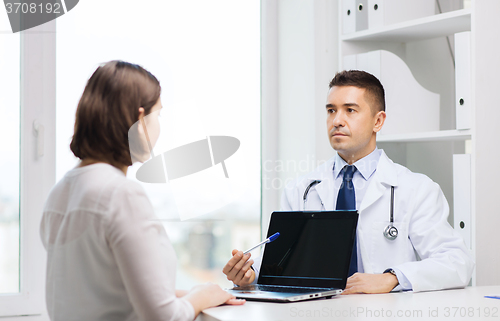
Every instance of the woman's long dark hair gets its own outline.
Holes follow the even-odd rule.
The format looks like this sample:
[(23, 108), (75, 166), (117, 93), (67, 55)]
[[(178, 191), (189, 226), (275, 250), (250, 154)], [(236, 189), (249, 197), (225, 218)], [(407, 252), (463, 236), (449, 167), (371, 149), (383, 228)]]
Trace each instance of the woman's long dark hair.
[(125, 165), (132, 165), (128, 139), (128, 132), (131, 126), (138, 120), (140, 106), (144, 109), (147, 116), (160, 97), (161, 89), (159, 82), (155, 76), (140, 66), (122, 61), (110, 61), (102, 66), (98, 67), (88, 81), (77, 108), (74, 132), (70, 147), (75, 156), (81, 159), (89, 158), (106, 162), (118, 167)]

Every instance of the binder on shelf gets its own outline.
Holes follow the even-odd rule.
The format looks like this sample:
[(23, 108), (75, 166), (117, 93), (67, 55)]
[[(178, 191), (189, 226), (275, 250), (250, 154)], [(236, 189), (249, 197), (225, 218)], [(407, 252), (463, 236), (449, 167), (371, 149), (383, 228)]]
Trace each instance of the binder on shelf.
[(429, 91), (420, 85), (413, 76), (409, 68), (402, 59), (389, 51), (379, 50), (365, 53), (354, 55), (344, 56), (343, 61), (343, 69), (355, 69), (367, 71), (377, 77), (381, 82), (385, 90), (386, 106), (387, 117), (384, 125), (380, 135), (440, 131), (440, 95)]
[(355, 9), (356, 15), (356, 31), (360, 31), (368, 29), (368, 0), (357, 0)]
[(456, 130), (470, 129), (471, 127), (472, 108), (471, 93), (471, 58), (470, 35), (470, 31), (455, 34), (455, 94), (456, 116)]
[(463, 238), (467, 247), (471, 250), (471, 233), (472, 229), (471, 224), (471, 154), (457, 154), (453, 156), (453, 189), (454, 221), (454, 228)]
[(435, 13), (435, 0), (420, 0), (416, 1), (396, 0), (368, 0), (368, 28), (371, 29), (383, 26), (434, 15)]
[(356, 31), (356, 9), (355, 11), (356, 4), (356, 0), (342, 0), (342, 14), (341, 12), (342, 19), (343, 31), (342, 29), (343, 34), (347, 34), (352, 33)]

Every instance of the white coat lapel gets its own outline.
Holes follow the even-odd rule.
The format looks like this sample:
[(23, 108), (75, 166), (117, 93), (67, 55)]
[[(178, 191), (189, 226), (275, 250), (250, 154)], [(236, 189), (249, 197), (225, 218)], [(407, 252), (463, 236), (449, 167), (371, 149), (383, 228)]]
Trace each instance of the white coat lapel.
[(389, 159), (383, 149), (375, 172), (372, 180), (368, 187), (368, 188), (360, 206), (360, 213), (371, 205), (381, 197), (389, 186), (397, 186), (397, 169), (393, 162)]

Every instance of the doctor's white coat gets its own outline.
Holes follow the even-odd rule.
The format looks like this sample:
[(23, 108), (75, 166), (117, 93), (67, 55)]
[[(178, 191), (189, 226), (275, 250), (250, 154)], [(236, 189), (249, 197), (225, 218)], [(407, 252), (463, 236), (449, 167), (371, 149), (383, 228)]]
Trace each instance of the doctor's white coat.
[[(411, 283), (413, 291), (424, 291), (463, 287), (469, 283), (474, 266), (471, 252), (466, 247), (463, 240), (447, 221), (449, 209), (446, 199), (439, 186), (425, 175), (414, 173), (403, 166), (393, 163), (382, 150), (378, 165), (359, 208), (359, 218), (357, 230), (358, 245), (365, 273), (381, 273), (388, 268), (398, 268)], [(306, 210), (334, 210), (335, 194), (333, 190), (333, 167), (335, 156), (315, 170), (287, 185), (282, 197), (281, 211), (303, 211), (303, 197), (305, 189), (314, 180), (322, 181), (309, 191)], [(383, 234), (385, 227), (389, 224), (391, 199), (391, 186), (395, 186), (394, 224), (398, 230), (398, 237), (392, 241), (385, 238)]]

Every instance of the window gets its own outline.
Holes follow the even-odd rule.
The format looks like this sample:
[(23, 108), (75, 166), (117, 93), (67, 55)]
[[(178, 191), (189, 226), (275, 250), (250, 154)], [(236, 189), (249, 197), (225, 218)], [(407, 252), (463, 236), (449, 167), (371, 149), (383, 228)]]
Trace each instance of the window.
[[(106, 1), (88, 0), (81, 2), (67, 15), (57, 20), (57, 180), (78, 163), (69, 149), (73, 128), (75, 110), (88, 78), (100, 63), (118, 59), (139, 64), (149, 70), (159, 79), (162, 86), (162, 133), (154, 151), (156, 155), (210, 136), (231, 136), (240, 140), (240, 148), (224, 162), (230, 179), (227, 179), (220, 164), (204, 171), (171, 181), (167, 184), (143, 184), (155, 208), (157, 216), (163, 223), (178, 255), (177, 287), (187, 289), (197, 283), (211, 281), (226, 287), (231, 285), (220, 271), (230, 257), (232, 248), (245, 249), (260, 241), (260, 1), (204, 0), (174, 1)], [(134, 179), (140, 164), (136, 164), (129, 170), (128, 177)]]
[[(20, 34), (5, 33), (0, 33), (0, 91), (0, 112), (4, 121), (0, 129), (0, 136), (2, 140), (0, 147), (0, 265), (0, 294), (13, 293), (19, 293), (20, 277), (19, 273), (20, 265), (20, 206), (20, 185), (19, 181), (20, 173), (20, 67)], [(0, 31), (10, 31), (10, 26), (6, 14), (0, 21)]]
[(0, 10), (0, 90), (0, 109), (4, 115), (1, 132), (3, 136), (0, 149), (1, 165), (0, 197), (1, 201), (0, 218), (1, 231), (0, 260), (0, 279), (7, 280), (0, 291), (0, 316), (37, 315), (43, 314), (45, 310), (44, 293), (45, 261), (46, 255), (39, 236), (39, 226), (44, 202), (55, 180), (54, 134), (55, 124), (55, 50), (54, 22), (15, 34), (11, 33), (6, 14)]

